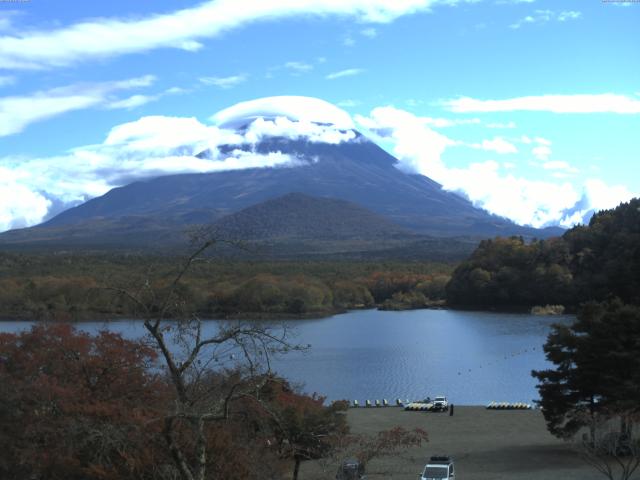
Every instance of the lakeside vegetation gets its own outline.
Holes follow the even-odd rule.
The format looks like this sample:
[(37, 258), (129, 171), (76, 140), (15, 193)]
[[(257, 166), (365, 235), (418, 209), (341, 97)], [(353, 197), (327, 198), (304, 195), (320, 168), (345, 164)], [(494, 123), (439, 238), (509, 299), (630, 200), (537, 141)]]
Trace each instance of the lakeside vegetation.
[[(468, 259), (459, 264), (428, 261), (304, 261), (300, 260), (256, 261), (208, 257), (194, 264), (180, 284), (179, 299), (203, 318), (294, 318), (331, 315), (349, 309), (376, 307), (391, 310), (448, 306), (466, 308), (528, 310), (534, 307), (555, 306), (555, 310), (576, 311), (580, 303), (618, 297), (625, 303), (640, 304), (640, 200), (635, 199), (614, 209), (596, 213), (588, 226), (575, 226), (561, 237), (527, 242), (522, 237), (498, 238), (483, 241)], [(146, 287), (161, 295), (180, 261), (178, 257), (109, 253), (66, 253), (56, 254), (0, 253), (0, 318), (75, 320), (135, 316), (136, 306), (113, 294), (113, 288), (134, 290)]]
[[(381, 307), (388, 309), (421, 308), (442, 303), (453, 264), (430, 262), (391, 262), (285, 261), (256, 262), (213, 259), (206, 258), (194, 264), (182, 280), (178, 294), (180, 302), (188, 303), (191, 310), (203, 318), (296, 317), (330, 315), (347, 309)], [(3, 253), (0, 257), (0, 317), (45, 320), (78, 320), (135, 316), (136, 306), (115, 294), (110, 288), (122, 288), (136, 291), (148, 285), (160, 296), (181, 261), (175, 257), (114, 254), (66, 254), (47, 255)]]
[(464, 307), (497, 308), (533, 307), (537, 305), (562, 305), (575, 310), (581, 303), (589, 301), (603, 301), (615, 296), (626, 303), (640, 304), (640, 199), (635, 199), (614, 209), (597, 212), (587, 226), (577, 226), (569, 230), (561, 237), (527, 243), (521, 237), (501, 238), (483, 241), (469, 259), (461, 263), (456, 269), (446, 289), (446, 298), (450, 305)]

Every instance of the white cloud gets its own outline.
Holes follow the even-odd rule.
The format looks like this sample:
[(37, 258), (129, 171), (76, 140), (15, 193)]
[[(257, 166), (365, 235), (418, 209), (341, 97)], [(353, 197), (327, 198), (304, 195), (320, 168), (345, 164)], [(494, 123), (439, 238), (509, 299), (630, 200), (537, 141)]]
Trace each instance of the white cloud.
[(578, 223), (584, 223), (589, 220), (591, 214), (595, 211), (614, 208), (622, 202), (638, 196), (638, 192), (633, 193), (624, 186), (620, 185), (609, 186), (599, 179), (589, 179), (584, 183), (582, 197), (573, 207), (567, 209), (564, 213), (564, 224), (571, 225)]
[(358, 75), (364, 72), (364, 70), (359, 68), (350, 68), (352, 69), (347, 69), (335, 72), (332, 73), (325, 76), (326, 79), (331, 80), (346, 77)]
[(342, 44), (346, 47), (352, 47), (356, 44), (355, 40), (351, 37), (350, 36), (346, 36), (343, 40)]
[[(474, 204), (495, 214), (509, 218), (518, 223), (539, 227), (557, 224), (568, 226), (582, 220), (589, 209), (611, 208), (605, 205), (616, 205), (633, 197), (629, 190), (620, 186), (608, 186), (600, 181), (586, 181), (581, 194), (570, 182), (559, 183), (552, 179), (554, 174), (568, 175), (574, 168), (564, 162), (550, 163), (556, 168), (550, 170), (552, 177), (549, 181), (533, 181), (501, 171), (501, 165), (494, 161), (472, 163), (464, 168), (449, 168), (441, 158), (447, 148), (462, 144), (434, 131), (420, 118), (408, 112), (389, 107), (375, 108), (368, 117), (357, 116), (356, 120), (362, 125), (383, 138), (392, 142), (392, 150), (400, 162), (399, 169), (428, 176), (443, 185), (444, 189), (461, 193), (471, 200)], [(539, 141), (524, 137), (528, 141), (544, 147)], [(503, 168), (511, 169), (516, 165), (508, 162)]]
[(367, 28), (360, 31), (361, 35), (362, 35), (368, 38), (375, 38), (377, 35), (377, 30), (374, 28)]
[(522, 142), (526, 144), (535, 144), (536, 146), (532, 148), (531, 152), (538, 161), (547, 162), (552, 153), (551, 147), (552, 143), (550, 140), (540, 137), (536, 137), (532, 139), (526, 136), (522, 136)]
[(496, 165), (489, 162), (482, 164), (472, 164), (467, 168), (454, 171), (447, 189), (464, 192), (473, 203), (491, 212), (511, 219), (520, 224), (528, 224), (539, 227), (563, 222), (563, 212), (566, 208), (574, 205), (579, 200), (579, 196), (569, 182), (560, 184), (546, 181), (533, 181), (510, 174), (501, 174)]
[(169, 87), (164, 93), (168, 95), (177, 95), (184, 94), (189, 92), (189, 90), (181, 87)]
[(632, 0), (602, 0), (602, 2), (608, 4), (609, 6), (622, 7), (634, 7), (637, 6), (633, 4), (638, 3)]
[(511, 121), (504, 123), (496, 122), (484, 124), (486, 128), (499, 129), (512, 129), (517, 128), (517, 126), (515, 122)]
[(136, 94), (138, 95), (133, 95), (124, 99), (113, 101), (107, 104), (106, 108), (111, 109), (132, 109), (146, 104), (157, 100), (160, 97), (153, 95), (146, 95)]
[(0, 166), (0, 232), (12, 228), (19, 228), (28, 226), (39, 222), (47, 213), (51, 205), (51, 201), (46, 198), (41, 194), (31, 190), (20, 182), (23, 178), (18, 178), (18, 174), (10, 169)]
[(536, 10), (533, 14), (525, 17), (510, 25), (510, 29), (518, 29), (527, 24), (544, 24), (552, 21), (563, 22), (580, 18), (583, 15), (578, 11), (562, 11), (558, 12), (550, 10)]
[(203, 77), (199, 78), (200, 82), (206, 85), (215, 86), (224, 89), (229, 89), (234, 87), (240, 84), (245, 82), (249, 77), (245, 74), (236, 75), (224, 77)]
[(478, 143), (470, 145), (474, 148), (490, 151), (493, 151), (499, 154), (506, 154), (517, 153), (518, 151), (517, 147), (503, 138), (501, 137), (495, 137), (490, 140), (483, 140), (479, 145)]
[(548, 161), (543, 163), (542, 167), (547, 170), (559, 170), (566, 174), (577, 173), (578, 169), (571, 166), (568, 162), (562, 161)]
[[(416, 115), (415, 119), (421, 124), (437, 128), (446, 128), (464, 125), (477, 125), (481, 124), (481, 120), (477, 118), (453, 118), (431, 117), (424, 116), (418, 117)], [(421, 100), (409, 99), (405, 103), (411, 107), (416, 107), (424, 103)], [(388, 108), (395, 109), (395, 107), (379, 107), (384, 110)]]
[[(265, 154), (257, 153), (251, 146), (267, 135), (281, 136), (293, 139), (304, 138), (312, 142), (339, 143), (354, 140), (356, 135), (352, 129), (343, 127), (345, 114), (352, 127), (352, 121), (345, 112), (320, 100), (301, 97), (277, 97), (285, 100), (276, 103), (280, 110), (268, 110), (266, 119), (254, 117), (256, 107), (271, 105), (271, 100), (248, 102), (222, 112), (213, 118), (233, 119), (238, 112), (251, 114), (249, 127), (238, 131), (216, 125), (207, 125), (194, 118), (155, 116), (148, 116), (111, 128), (103, 143), (75, 148), (60, 156), (39, 158), (0, 157), (0, 230), (34, 225), (46, 219), (53, 205), (69, 207), (105, 193), (110, 189), (141, 178), (178, 173), (200, 173), (252, 168), (292, 167), (314, 160), (298, 158), (278, 151)], [(299, 103), (298, 111), (311, 116), (298, 119), (271, 114), (287, 111), (293, 118), (297, 110), (292, 105), (297, 98)], [(325, 118), (330, 114), (340, 125), (316, 124), (315, 118)], [(239, 146), (230, 152), (228, 146)], [(319, 110), (314, 115), (313, 108)]]
[(352, 108), (357, 106), (361, 104), (361, 102), (357, 100), (349, 99), (347, 99), (336, 103), (337, 106), (344, 108)]
[(284, 68), (292, 71), (296, 74), (300, 74), (309, 72), (314, 69), (313, 65), (304, 62), (294, 61), (290, 61), (284, 64)]
[[(53, 202), (67, 208), (105, 193), (111, 189), (141, 178), (178, 173), (200, 173), (249, 168), (282, 167), (294, 166), (300, 163), (299, 159), (280, 152), (261, 154), (252, 151), (236, 150), (223, 155), (214, 146), (216, 136), (219, 141), (232, 139), (234, 133), (222, 132), (215, 127), (207, 127), (191, 119), (173, 119), (165, 117), (150, 117), (114, 128), (105, 143), (77, 148), (62, 156), (26, 159), (0, 158), (0, 229), (4, 230), (37, 224), (46, 219)], [(195, 156), (203, 148), (213, 147), (211, 158), (199, 158)], [(191, 125), (203, 136), (199, 136), (192, 130), (186, 130)], [(245, 141), (241, 136), (235, 140)]]
[(147, 116), (134, 121), (112, 127), (102, 146), (113, 147), (121, 147), (126, 150), (138, 152), (149, 152), (154, 155), (166, 155), (175, 149), (184, 147), (188, 149), (189, 154), (196, 154), (208, 148), (214, 148), (220, 144), (235, 144), (244, 142), (242, 137), (233, 131), (206, 125), (192, 117)]
[(430, 125), (439, 128), (443, 128), (457, 126), (462, 125), (477, 124), (481, 123), (480, 119), (475, 118), (463, 119), (436, 118), (429, 117), (420, 117), (426, 125)]
[(131, 110), (149, 103), (157, 101), (163, 97), (169, 95), (179, 95), (187, 93), (188, 90), (178, 87), (171, 87), (162, 92), (152, 95), (145, 95), (137, 94), (123, 99), (119, 99), (111, 101), (105, 105), (105, 108), (110, 109), (124, 109)]
[(245, 139), (251, 143), (257, 143), (264, 137), (272, 136), (275, 137), (285, 137), (293, 140), (304, 138), (311, 142), (322, 142), (332, 144), (336, 144), (348, 141), (354, 140), (356, 136), (355, 132), (351, 129), (345, 130), (341, 130), (332, 125), (325, 125), (305, 120), (294, 121), (284, 117), (277, 117), (273, 119), (267, 119), (259, 118), (252, 122), (244, 135)]
[(640, 99), (618, 94), (607, 93), (603, 94), (548, 95), (519, 97), (501, 100), (482, 100), (465, 97), (444, 101), (444, 106), (450, 110), (457, 113), (484, 112), (539, 111), (558, 113), (601, 113), (634, 114), (640, 113)]
[(542, 145), (535, 147), (532, 149), (532, 153), (538, 160), (542, 161), (546, 161), (550, 156), (552, 152), (550, 147), (549, 147), (545, 145)]
[(375, 108), (368, 117), (357, 115), (356, 121), (382, 139), (391, 140), (394, 144), (394, 152), (400, 161), (399, 168), (405, 171), (424, 174), (438, 181), (446, 176), (448, 170), (441, 159), (441, 155), (447, 147), (455, 144), (456, 142), (426, 126), (423, 119), (403, 110), (388, 106)]
[(260, 117), (274, 118), (279, 117), (285, 117), (293, 120), (319, 123), (332, 124), (338, 128), (347, 129), (353, 128), (353, 121), (348, 113), (332, 104), (318, 98), (299, 96), (272, 96), (238, 103), (217, 113), (210, 119), (221, 127), (236, 128), (238, 124), (246, 124), (250, 120)]
[(558, 21), (563, 22), (568, 20), (577, 19), (581, 17), (582, 16), (581, 12), (575, 11), (563, 11), (558, 14), (557, 19)]
[(553, 143), (551, 141), (542, 137), (535, 137), (534, 141), (541, 145), (549, 146)]
[(203, 47), (201, 40), (219, 35), (225, 32), (253, 22), (312, 15), (323, 17), (330, 16), (349, 17), (361, 22), (376, 23), (388, 23), (404, 15), (427, 11), (437, 4), (450, 5), (472, 0), (208, 0), (196, 6), (167, 13), (131, 19), (113, 18), (92, 19), (54, 29), (27, 30), (0, 37), (0, 68), (11, 69), (37, 69), (69, 66), (82, 61), (147, 51), (160, 48), (169, 48), (196, 51)]
[(620, 199), (629, 199), (637, 195), (629, 191), (625, 186), (619, 185), (610, 186), (606, 184), (601, 180), (597, 179), (591, 179), (586, 181), (584, 187), (586, 196), (593, 200), (591, 207), (598, 210), (615, 208), (621, 201)]
[(33, 93), (27, 96), (9, 96), (0, 98), (0, 137), (15, 134), (21, 132), (30, 124), (68, 112), (97, 106), (106, 105), (113, 101), (110, 96), (116, 91), (149, 86), (156, 80), (154, 76), (145, 76), (125, 80), (90, 84), (81, 84), (41, 91)]

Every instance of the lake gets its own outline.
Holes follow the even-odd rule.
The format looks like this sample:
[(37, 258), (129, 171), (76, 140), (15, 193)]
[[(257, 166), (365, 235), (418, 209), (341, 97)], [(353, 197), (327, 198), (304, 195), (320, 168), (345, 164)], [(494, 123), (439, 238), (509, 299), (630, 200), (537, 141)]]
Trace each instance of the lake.
[[(274, 360), (274, 369), (293, 382), (304, 384), (304, 391), (325, 395), (328, 399), (371, 400), (419, 399), (427, 396), (446, 395), (452, 403), (466, 405), (486, 404), (491, 401), (530, 402), (538, 397), (534, 379), (530, 375), (531, 369), (542, 369), (548, 367), (542, 348), (552, 323), (570, 323), (573, 316), (537, 316), (518, 314), (438, 310), (419, 310), (395, 312), (371, 310), (360, 310), (321, 319), (288, 321), (288, 325), (295, 325), (296, 343), (312, 345), (308, 351), (291, 353)], [(111, 322), (84, 322), (77, 325), (88, 332), (106, 328), (123, 333), (128, 338), (140, 337), (144, 332), (141, 322), (120, 320)], [(29, 327), (31, 322), (0, 322), (0, 331), (18, 331)], [(207, 327), (213, 329), (218, 322), (208, 320)]]

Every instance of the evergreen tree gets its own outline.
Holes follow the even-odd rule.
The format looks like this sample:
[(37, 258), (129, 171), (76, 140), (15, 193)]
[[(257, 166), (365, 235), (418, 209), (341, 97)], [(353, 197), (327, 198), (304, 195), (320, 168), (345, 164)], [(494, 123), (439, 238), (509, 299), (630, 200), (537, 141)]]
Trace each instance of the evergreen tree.
[(602, 415), (624, 419), (640, 414), (640, 307), (627, 305), (616, 299), (605, 303), (588, 303), (583, 306), (574, 324), (570, 326), (555, 325), (544, 347), (548, 360), (555, 365), (554, 369), (533, 371), (532, 375), (540, 381), (538, 387), (541, 397), (541, 405), (549, 431), (558, 437), (571, 438), (580, 428), (592, 424), (595, 416)]

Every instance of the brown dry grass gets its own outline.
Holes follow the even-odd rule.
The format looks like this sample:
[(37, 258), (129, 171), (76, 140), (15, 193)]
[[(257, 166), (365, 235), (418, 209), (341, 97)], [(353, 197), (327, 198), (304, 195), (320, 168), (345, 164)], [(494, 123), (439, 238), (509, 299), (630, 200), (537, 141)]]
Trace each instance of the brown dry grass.
[[(432, 455), (441, 454), (454, 456), (457, 480), (596, 480), (603, 477), (582, 461), (573, 446), (555, 438), (548, 433), (540, 411), (494, 411), (479, 407), (455, 406), (455, 415), (451, 417), (446, 413), (408, 412), (396, 407), (349, 409), (348, 417), (353, 433), (373, 433), (396, 426), (408, 428), (421, 427), (429, 433), (429, 442), (418, 448), (411, 449), (401, 456), (377, 459), (367, 466), (367, 475), (370, 480), (379, 478), (417, 480), (427, 458)], [(301, 480), (334, 479), (335, 470), (322, 470), (317, 462), (305, 462), (300, 475)]]

